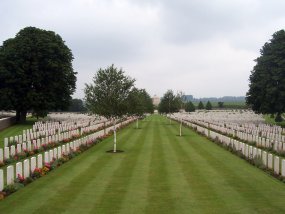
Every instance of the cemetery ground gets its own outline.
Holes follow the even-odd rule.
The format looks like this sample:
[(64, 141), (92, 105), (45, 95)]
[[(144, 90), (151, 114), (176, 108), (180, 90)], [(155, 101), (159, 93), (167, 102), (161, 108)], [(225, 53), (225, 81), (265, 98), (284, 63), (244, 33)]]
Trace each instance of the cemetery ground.
[(0, 148), (3, 148), (4, 146), (4, 138), (8, 136), (14, 136), (19, 135), (23, 133), (23, 130), (32, 128), (33, 124), (37, 121), (36, 118), (34, 118), (28, 117), (26, 122), (21, 124), (16, 124), (1, 131), (0, 132)]
[(118, 132), (118, 149), (125, 151), (123, 153), (111, 154), (105, 151), (112, 149), (113, 135), (50, 173), (13, 194), (0, 202), (0, 213), (285, 213), (285, 184), (267, 174), (194, 132), (188, 128), (183, 128), (183, 137), (178, 137), (179, 127), (178, 123), (174, 122), (170, 125), (168, 119), (158, 115), (153, 115), (140, 122), (140, 129), (135, 129), (135, 123)]

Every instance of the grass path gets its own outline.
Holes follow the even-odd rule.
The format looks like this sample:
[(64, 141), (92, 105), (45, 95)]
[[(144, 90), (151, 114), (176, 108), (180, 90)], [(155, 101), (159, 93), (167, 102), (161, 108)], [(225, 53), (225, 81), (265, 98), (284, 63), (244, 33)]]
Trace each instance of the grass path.
[(23, 130), (30, 129), (31, 129), (33, 125), (36, 121), (36, 119), (34, 118), (27, 118), (27, 121), (25, 123), (21, 124), (16, 124), (1, 131), (0, 132), (0, 148), (3, 148), (4, 146), (4, 138), (7, 137), (9, 137), (8, 138), (12, 136), (21, 135), (23, 134)]
[(112, 154), (104, 152), (112, 148), (112, 137), (111, 137), (44, 177), (24, 188), (0, 202), (0, 213), (180, 213), (285, 213), (285, 185), (262, 171), (252, 166), (199, 135), (188, 129), (183, 128), (183, 137), (177, 136), (180, 126), (176, 123), (169, 125), (166, 119), (155, 114), (140, 123), (141, 129), (135, 129), (133, 124), (118, 133), (118, 148), (125, 151), (124, 153)]

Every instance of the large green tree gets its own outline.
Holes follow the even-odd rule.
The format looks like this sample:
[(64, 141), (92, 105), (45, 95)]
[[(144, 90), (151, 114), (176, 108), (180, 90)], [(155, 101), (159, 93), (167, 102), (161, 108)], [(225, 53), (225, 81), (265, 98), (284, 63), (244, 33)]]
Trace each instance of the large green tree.
[(212, 105), (210, 101), (209, 100), (206, 104), (205, 109), (208, 110), (212, 110)]
[(71, 94), (74, 93), (76, 86), (76, 72), (74, 72), (72, 65), (73, 56), (71, 51), (59, 35), (54, 32), (40, 29), (33, 27), (26, 27), (18, 32), (15, 37), (4, 41), (0, 49), (0, 92), (1, 108), (16, 110), (16, 115), (17, 121), (25, 121), (27, 112), (32, 111), (38, 115), (49, 110), (65, 110), (69, 105), (71, 98)]
[(188, 101), (185, 105), (185, 111), (188, 112), (195, 112), (195, 105), (190, 101)]
[(85, 85), (85, 101), (87, 109), (91, 112), (105, 117), (109, 119), (113, 120), (114, 130), (114, 147), (113, 152), (116, 152), (116, 124), (117, 120), (128, 114), (129, 108), (129, 97), (132, 89), (134, 85), (135, 80), (125, 75), (123, 69), (118, 69), (112, 65), (104, 69), (99, 69), (95, 75), (93, 79), (93, 83)]
[(73, 99), (72, 98), (70, 105), (68, 109), (68, 111), (73, 112), (85, 112), (87, 110), (84, 105), (83, 100), (79, 99), (75, 99), (77, 98)]
[(198, 109), (204, 109), (205, 108), (203, 102), (201, 100), (198, 105)]
[(138, 129), (138, 118), (143, 116), (146, 113), (153, 113), (154, 109), (150, 95), (147, 93), (145, 89), (138, 89), (134, 87), (131, 91), (129, 95), (128, 102), (128, 109), (129, 107), (128, 114), (134, 116), (138, 117), (137, 118), (137, 121), (136, 126)]
[(246, 100), (247, 104), (251, 106), (253, 110), (257, 113), (262, 113), (277, 114), (276, 120), (282, 120), (281, 114), (285, 109), (285, 30), (281, 30), (274, 33), (271, 40), (265, 43), (260, 52), (261, 55), (255, 60), (256, 64), (253, 69), (249, 78), (250, 82), (249, 86), (249, 90), (247, 93)]
[(160, 113), (167, 113), (172, 114), (170, 113), (178, 112), (180, 107), (180, 102), (176, 95), (174, 94), (173, 90), (167, 90), (167, 91), (163, 96), (159, 104), (158, 109)]

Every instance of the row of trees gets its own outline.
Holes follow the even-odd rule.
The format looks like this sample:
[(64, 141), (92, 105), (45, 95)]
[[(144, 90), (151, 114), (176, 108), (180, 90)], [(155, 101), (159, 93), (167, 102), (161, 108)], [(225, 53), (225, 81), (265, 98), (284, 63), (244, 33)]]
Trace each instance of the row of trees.
[[(173, 90), (168, 90), (163, 96), (161, 99), (161, 101), (158, 107), (158, 111), (161, 113), (169, 113), (178, 112), (183, 109), (187, 112), (191, 112), (195, 111), (196, 108), (194, 104), (190, 101), (186, 101), (184, 94), (181, 92), (176, 93), (178, 94), (174, 94)], [(207, 102), (205, 107), (201, 101), (200, 101), (197, 107), (199, 109), (203, 109), (210, 110), (212, 109), (212, 105), (210, 101)]]
[(91, 112), (105, 117), (113, 121), (114, 131), (114, 145), (113, 152), (117, 152), (116, 145), (116, 128), (115, 128), (117, 121), (127, 116), (137, 116), (137, 128), (138, 126), (138, 117), (142, 116), (146, 113), (153, 113), (154, 108), (152, 103), (152, 99), (145, 89), (139, 89), (134, 86), (135, 79), (125, 75), (123, 70), (115, 67), (112, 65), (104, 69), (99, 69), (95, 75), (91, 84), (86, 84), (84, 92), (85, 92), (85, 101), (87, 109)]

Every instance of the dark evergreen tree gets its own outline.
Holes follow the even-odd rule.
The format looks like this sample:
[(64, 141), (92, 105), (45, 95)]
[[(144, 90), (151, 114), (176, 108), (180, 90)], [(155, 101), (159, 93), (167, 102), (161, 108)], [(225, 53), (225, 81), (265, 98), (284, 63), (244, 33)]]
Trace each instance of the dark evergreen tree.
[(250, 76), (249, 81), (250, 79), (249, 90), (246, 96), (246, 101), (249, 106), (257, 113), (272, 114), (277, 114), (276, 119), (274, 120), (278, 121), (282, 120), (281, 114), (284, 112), (285, 108), (285, 30), (281, 30), (274, 33), (271, 40), (265, 43), (260, 52), (261, 55), (255, 60), (256, 64), (253, 69)]

